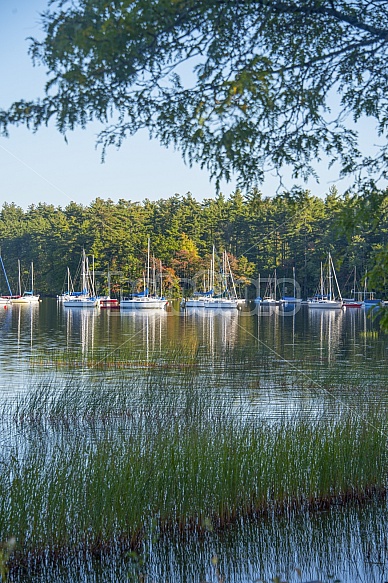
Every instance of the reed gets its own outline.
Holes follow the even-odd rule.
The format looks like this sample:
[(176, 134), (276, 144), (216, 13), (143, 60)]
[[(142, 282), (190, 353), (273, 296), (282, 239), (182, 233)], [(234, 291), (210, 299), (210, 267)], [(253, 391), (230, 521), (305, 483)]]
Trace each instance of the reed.
[(3, 407), (3, 418), (8, 416), (11, 448), (1, 452), (0, 497), (0, 540), (8, 540), (15, 535), (19, 554), (36, 556), (43, 552), (60, 553), (70, 549), (87, 549), (96, 552), (106, 548), (135, 547), (151, 527), (163, 532), (205, 532), (210, 529), (221, 528), (239, 518), (253, 515), (315, 509), (385, 494), (388, 455), (385, 411), (368, 408), (363, 418), (340, 408), (330, 417), (289, 417), (274, 422), (223, 402), (222, 391), (209, 396), (202, 386), (192, 389), (197, 375), (189, 373), (180, 378), (180, 391), (173, 391), (160, 375), (156, 383), (155, 377), (124, 379), (114, 387), (94, 386), (92, 390), (72, 381), (63, 392), (48, 384), (20, 398), (16, 407)]

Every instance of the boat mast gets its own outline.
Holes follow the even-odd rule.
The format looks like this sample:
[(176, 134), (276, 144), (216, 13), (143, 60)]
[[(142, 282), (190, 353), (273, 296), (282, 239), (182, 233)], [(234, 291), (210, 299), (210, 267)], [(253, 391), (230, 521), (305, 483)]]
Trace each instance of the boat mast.
[(276, 302), (277, 285), (277, 271), (275, 267), (274, 276), (274, 291), (273, 298)]
[(226, 298), (227, 297), (229, 296), (227, 280), (226, 260), (226, 252), (224, 249), (222, 261), (223, 281), (223, 285), (224, 289), (223, 296), (224, 294)]
[(21, 272), (20, 265), (20, 261), (18, 258), (18, 284), (19, 296), (21, 296)]
[(329, 252), (328, 257), (328, 269), (329, 287), (329, 294), (328, 299), (330, 300), (334, 299), (332, 296), (332, 280), (331, 259), (331, 255)]
[(215, 276), (215, 248), (213, 244), (212, 257), (211, 274), (211, 278), (213, 294), (214, 294)]
[(228, 271), (232, 284), (233, 291), (234, 295), (234, 299), (237, 298), (237, 294), (235, 285), (233, 275), (228, 257), (225, 250), (225, 256), (227, 264)]
[(9, 291), (9, 295), (12, 296), (12, 293), (8, 278), (6, 272), (4, 264), (0, 252), (0, 260), (3, 271), (7, 285)]
[(339, 299), (342, 301), (342, 297), (340, 289), (337, 278), (334, 266), (333, 261), (330, 254), (330, 256), (331, 266), (334, 277), (335, 282), (337, 287)]
[(295, 271), (295, 267), (293, 267), (293, 279), (294, 293), (293, 297), (296, 298), (296, 288)]
[(155, 297), (157, 295), (156, 291), (156, 269), (155, 256), (153, 256), (152, 263), (152, 293)]
[(87, 275), (88, 267), (88, 260), (84, 251), (83, 271), (83, 290), (85, 294), (87, 293), (88, 289)]
[(95, 258), (93, 253), (92, 258), (92, 294), (94, 297), (95, 293)]
[(147, 257), (147, 295), (146, 293), (147, 297), (149, 293), (150, 277), (150, 238), (148, 238)]

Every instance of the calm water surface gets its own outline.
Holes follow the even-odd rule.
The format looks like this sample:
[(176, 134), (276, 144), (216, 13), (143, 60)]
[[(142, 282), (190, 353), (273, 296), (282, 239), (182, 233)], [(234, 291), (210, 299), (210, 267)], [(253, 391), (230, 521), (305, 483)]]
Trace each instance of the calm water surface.
[[(210, 398), (214, 393), (222, 406), (226, 402), (251, 415), (267, 415), (276, 421), (290, 414), (333, 414), (341, 407), (350, 407), (360, 414), (365, 403), (388, 406), (387, 337), (362, 308), (337, 311), (311, 311), (303, 305), (295, 314), (277, 307), (269, 309), (245, 306), (240, 310), (218, 312), (207, 309), (188, 309), (180, 312), (178, 304), (167, 311), (149, 312), (69, 309), (46, 298), (38, 306), (14, 306), (0, 311), (0, 398), (10, 401), (42, 382), (54, 383), (59, 389), (70, 378), (77, 378), (85, 386), (102, 381), (113, 386), (118, 377), (160, 375), (176, 391), (181, 390), (180, 379), (190, 369), (197, 386), (204, 388)], [(362, 508), (336, 509), (329, 512), (282, 517), (235, 525), (221, 535), (212, 533), (200, 540), (150, 542), (146, 554), (149, 581), (190, 582), (218, 581), (211, 557), (217, 556), (226, 582), (246, 583), (256, 580), (268, 581), (277, 574), (290, 582), (316, 579), (329, 580), (330, 575), (337, 576), (343, 583), (387, 581), (388, 556), (387, 505), (370, 504)], [(95, 563), (91, 558), (84, 566), (66, 565), (51, 575), (43, 574), (41, 580), (64, 581), (103, 581), (130, 580), (131, 562), (126, 559)]]
[(277, 308), (215, 311), (208, 309), (195, 309), (148, 312), (64, 308), (54, 300), (46, 299), (37, 306), (16, 305), (0, 311), (0, 383), (3, 396), (27, 390), (32, 381), (55, 376), (56, 382), (68, 375), (68, 362), (81, 378), (100, 377), (102, 372), (111, 378), (127, 369), (131, 371), (154, 368), (156, 374), (162, 369), (164, 375), (173, 377), (190, 364), (195, 366), (198, 377), (202, 377), (209, 390), (215, 387), (224, 391), (225, 398), (231, 398), (276, 416), (295, 408), (307, 410), (342, 403), (355, 405), (366, 401), (384, 403), (388, 400), (387, 336), (380, 332), (378, 324), (362, 309), (314, 311), (303, 305), (295, 314)]

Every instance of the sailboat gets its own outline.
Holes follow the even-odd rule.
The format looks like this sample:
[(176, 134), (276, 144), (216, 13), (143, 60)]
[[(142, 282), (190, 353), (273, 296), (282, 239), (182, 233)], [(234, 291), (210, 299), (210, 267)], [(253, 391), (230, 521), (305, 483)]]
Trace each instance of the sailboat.
[(268, 282), (266, 290), (266, 295), (262, 298), (261, 303), (261, 305), (271, 305), (275, 306), (279, 303), (276, 298), (277, 286), (277, 272), (275, 268), (273, 279), (270, 275)]
[(302, 302), (302, 298), (298, 298), (296, 292), (296, 286), (295, 271), (295, 267), (293, 267), (293, 292), (294, 290), (293, 296), (291, 296), (283, 295), (279, 302), (282, 304), (298, 304)]
[(31, 267), (30, 271), (31, 277), (31, 289), (22, 293), (21, 276), (21, 271), (20, 260), (18, 260), (18, 295), (11, 298), (11, 304), (30, 304), (34, 303), (35, 304), (39, 302), (40, 298), (39, 294), (34, 294), (34, 273), (33, 262), (31, 262)]
[[(210, 269), (207, 273), (207, 278), (204, 272), (203, 277), (202, 291), (195, 291), (192, 296), (187, 298), (182, 301), (181, 306), (185, 308), (205, 308), (207, 302), (213, 295), (214, 278), (213, 273), (214, 273), (213, 268), (215, 256), (215, 251), (213, 245), (213, 250), (212, 257), (210, 261)], [(208, 280), (206, 283), (206, 278)]]
[(9, 295), (4, 295), (0, 296), (0, 305), (4, 305), (12, 303), (11, 302), (12, 297), (13, 297), (10, 285), (2, 258), (0, 254), (0, 261), (7, 286), (9, 293)]
[[(194, 292), (192, 296), (184, 300), (181, 307), (190, 308), (204, 308), (207, 301), (212, 297), (213, 293), (213, 289), (207, 289), (206, 282), (206, 278), (204, 274), (203, 287), (203, 291), (198, 291)], [(210, 283), (209, 286), (210, 288)]]
[[(220, 272), (220, 283), (221, 289), (219, 295), (214, 295), (205, 301), (205, 308), (219, 309), (220, 308), (238, 308), (238, 303), (237, 294), (231, 269), (229, 260), (226, 251), (224, 251), (222, 257), (222, 266)], [(215, 264), (215, 251), (213, 246), (213, 259), (212, 263), (213, 267), (212, 274), (212, 290), (215, 290), (215, 272), (214, 268)]]
[(260, 272), (258, 275), (258, 285), (257, 287), (258, 291), (258, 295), (255, 297), (254, 302), (259, 305), (261, 304), (262, 300), (262, 298), (260, 294), (260, 286), (261, 282), (260, 277)]
[[(314, 309), (341, 309), (343, 305), (343, 302), (339, 288), (332, 258), (330, 252), (328, 255), (327, 277), (328, 283), (328, 290), (325, 289), (325, 281), (323, 273), (323, 268), (321, 262), (321, 271), (319, 291), (315, 296), (307, 301), (308, 307)], [(337, 289), (338, 296), (337, 298), (334, 292), (335, 285)]]
[(356, 267), (354, 267), (353, 287), (351, 291), (352, 295), (353, 294), (351, 298), (343, 298), (343, 303), (346, 308), (358, 308), (362, 307), (363, 303), (362, 300), (357, 300), (356, 297), (357, 292), (356, 291)]
[(104, 296), (99, 296), (99, 303), (101, 308), (108, 309), (106, 308), (115, 309), (119, 309), (119, 302), (117, 298), (112, 298), (110, 294), (111, 287), (110, 272), (108, 268), (107, 287), (108, 285), (108, 295)]
[(79, 308), (92, 308), (98, 306), (98, 300), (95, 294), (94, 287), (94, 280), (93, 276), (90, 272), (88, 259), (83, 249), (81, 259), (81, 290), (77, 292), (73, 291), (63, 299), (63, 303), (64, 307)]
[(58, 302), (62, 302), (68, 299), (74, 291), (73, 284), (71, 279), (70, 270), (68, 266), (67, 268), (67, 285), (65, 289), (61, 294), (57, 295), (57, 300)]
[[(168, 302), (169, 301), (162, 296), (162, 280), (161, 273), (162, 275), (161, 264), (160, 267), (160, 280), (161, 296), (157, 295), (156, 290), (156, 274), (154, 273), (151, 282), (150, 275), (150, 239), (148, 239), (147, 254), (147, 275), (144, 282), (144, 288), (142, 292), (133, 294), (129, 297), (123, 297), (120, 301), (120, 308), (127, 309), (164, 309)], [(153, 291), (152, 295), (149, 293), (150, 285), (152, 285)]]
[(374, 296), (374, 292), (372, 291), (368, 291), (367, 280), (367, 272), (365, 275), (364, 282), (363, 301), (363, 305), (366, 309), (375, 308), (381, 305), (382, 303), (382, 299), (380, 298), (375, 298)]

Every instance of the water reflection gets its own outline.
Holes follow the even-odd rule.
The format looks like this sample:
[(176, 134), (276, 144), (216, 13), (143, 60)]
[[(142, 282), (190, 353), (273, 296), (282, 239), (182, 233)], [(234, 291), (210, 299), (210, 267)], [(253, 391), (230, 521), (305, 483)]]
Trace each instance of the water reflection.
[(224, 309), (220, 310), (207, 308), (207, 309), (194, 308), (185, 311), (183, 316), (185, 320), (186, 328), (186, 334), (196, 334), (202, 346), (206, 346), (207, 350), (212, 354), (216, 354), (220, 348), (232, 347), (236, 345), (238, 340), (238, 332), (240, 315), (238, 310), (234, 309)]
[(70, 309), (72, 308), (64, 310), (63, 315), (65, 320), (66, 338), (66, 348), (71, 348), (78, 345), (80, 347), (82, 356), (87, 356), (87, 354), (93, 352), (95, 345), (95, 334), (96, 324), (99, 318), (99, 313), (97, 310), (87, 309)]
[(319, 349), (320, 353), (319, 358), (325, 358), (330, 362), (336, 358), (338, 348), (340, 344), (342, 335), (344, 320), (344, 314), (343, 310), (312, 310), (308, 309), (307, 312), (311, 328), (314, 330), (313, 339), (316, 334), (319, 342)]
[(123, 313), (110, 313), (110, 319), (115, 318), (120, 318), (121, 326), (121, 331), (123, 335), (123, 340), (119, 348), (123, 348), (126, 345), (133, 346), (135, 350), (141, 348), (145, 349), (146, 361), (148, 362), (155, 351), (161, 353), (163, 346), (163, 341), (166, 337), (165, 325), (168, 316), (166, 310), (154, 309), (148, 309), (146, 310), (127, 310)]
[[(311, 312), (303, 307), (293, 313), (270, 307), (253, 313), (238, 311), (187, 310), (182, 313), (128, 311), (124, 313), (94, 310), (65, 310), (55, 302), (45, 301), (37, 311), (33, 306), (16, 306), (0, 312), (0, 376), (4, 390), (15, 391), (23, 384), (29, 390), (31, 377), (41, 381), (47, 374), (53, 386), (59, 388), (72, 373), (78, 383), (81, 377), (88, 382), (80, 388), (91, 387), (89, 380), (105, 383), (108, 390), (118, 390), (117, 378), (125, 380), (119, 387), (129, 387), (134, 369), (139, 388), (139, 399), (143, 397), (143, 386), (152, 391), (153, 407), (160, 404), (155, 378), (163, 379), (162, 387), (184, 396), (184, 391), (202, 391), (220, 407), (232, 404), (236, 411), (259, 418), (261, 414), (276, 421), (297, 412), (308, 422), (309, 416), (318, 413), (334, 414), (341, 405), (350, 405), (360, 414), (365, 403), (372, 402), (382, 407), (388, 405), (388, 373), (386, 365), (386, 338), (363, 310), (326, 312)], [(191, 532), (183, 539), (156, 540), (153, 530), (141, 551), (148, 581), (199, 582), (217, 580), (211, 558), (216, 555), (226, 582), (241, 583), (257, 580), (270, 581), (277, 575), (288, 582), (329, 579), (329, 575), (337, 576), (344, 583), (384, 581), (386, 577), (387, 555), (386, 526), (388, 515), (386, 505), (372, 504), (345, 510), (339, 507), (328, 512), (262, 516), (255, 521), (239, 521), (221, 534), (211, 530), (201, 539)], [(128, 580), (132, 566), (127, 554), (119, 552), (99, 562), (94, 558), (72, 557), (64, 570), (45, 572), (41, 580), (81, 582), (92, 581)], [(61, 354), (67, 351), (83, 357), (76, 361), (77, 371), (68, 370), (69, 360), (60, 359), (60, 366), (47, 369), (50, 353)], [(31, 362), (37, 353), (45, 357), (31, 368)], [(19, 581), (29, 581), (24, 571)], [(302, 578), (297, 574), (296, 568), (301, 569)]]
[(196, 383), (202, 383), (211, 391), (213, 386), (224, 391), (226, 397), (256, 407), (264, 407), (267, 413), (278, 415), (293, 408), (321, 408), (341, 400), (350, 401), (388, 401), (388, 373), (386, 365), (387, 347), (386, 336), (379, 332), (378, 325), (362, 310), (311, 311), (306, 307), (290, 312), (280, 307), (267, 306), (253, 312), (248, 305), (236, 310), (191, 309), (183, 311), (124, 311), (65, 309), (55, 301), (44, 300), (39, 307), (21, 305), (0, 311), (0, 333), (4, 341), (0, 345), (1, 379), (9, 391), (23, 383), (20, 371), (31, 372), (31, 363), (39, 363), (32, 372), (37, 380), (48, 374), (55, 374), (50, 361), (62, 360), (62, 370), (55, 371), (57, 384), (61, 384), (67, 360), (60, 355), (65, 352), (74, 354), (74, 360), (90, 378), (100, 375), (105, 366), (111, 378), (124, 373), (113, 366), (116, 361), (144, 366), (144, 362), (150, 362), (155, 370), (159, 363), (170, 363), (170, 368), (162, 370), (166, 378), (175, 374), (173, 364), (182, 365), (181, 370), (190, 363), (195, 364)]

